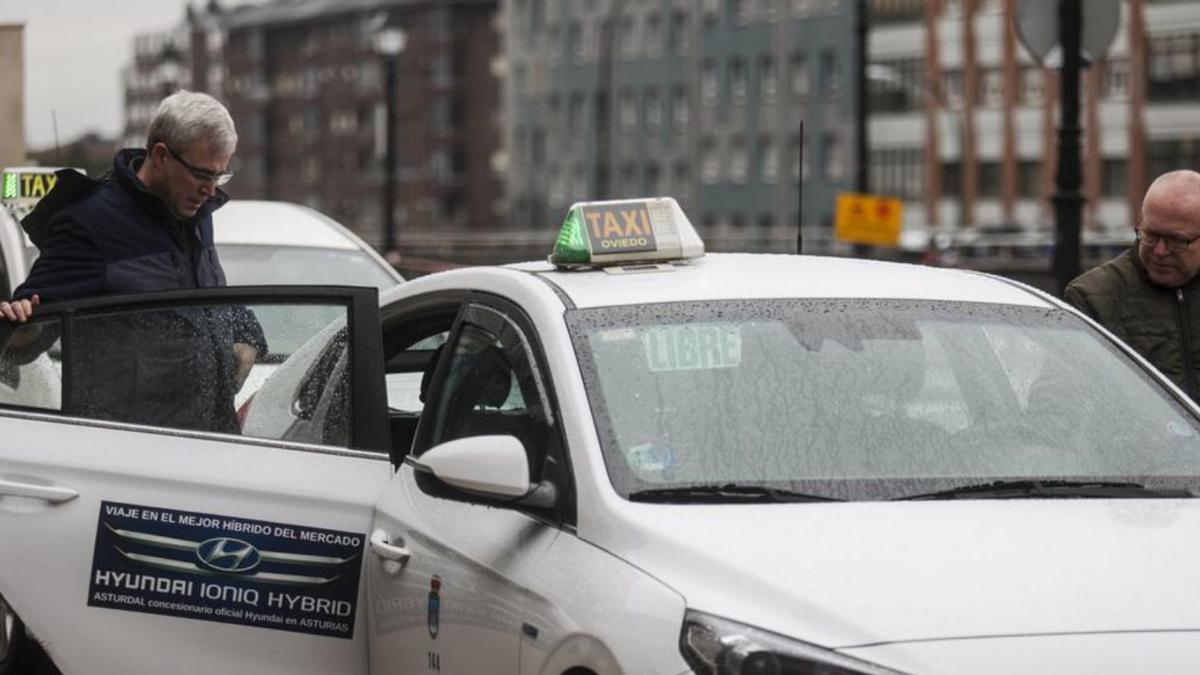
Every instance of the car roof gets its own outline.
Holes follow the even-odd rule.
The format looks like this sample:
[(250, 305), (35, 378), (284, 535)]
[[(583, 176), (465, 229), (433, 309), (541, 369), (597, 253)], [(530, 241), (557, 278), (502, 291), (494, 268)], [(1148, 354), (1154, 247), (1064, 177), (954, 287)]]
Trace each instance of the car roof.
[(617, 274), (603, 270), (563, 271), (548, 263), (524, 263), (508, 266), (513, 269), (534, 273), (553, 283), (579, 308), (647, 303), (756, 298), (884, 298), (991, 303), (1044, 307), (1056, 306), (1048, 297), (1018, 283), (990, 275), (960, 270), (858, 259), (794, 255), (756, 254), (709, 254), (686, 265), (672, 266), (670, 271), (630, 272)]
[(316, 211), (298, 204), (276, 201), (232, 200), (213, 212), (214, 240), (219, 245), (274, 245), (353, 250), (361, 248), (355, 238), (341, 225)]

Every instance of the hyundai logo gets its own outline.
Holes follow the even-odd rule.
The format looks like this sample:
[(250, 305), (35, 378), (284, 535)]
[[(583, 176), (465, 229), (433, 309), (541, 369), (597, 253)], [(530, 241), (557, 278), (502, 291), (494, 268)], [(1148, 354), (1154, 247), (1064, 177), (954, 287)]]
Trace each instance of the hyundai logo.
[(219, 572), (238, 574), (247, 573), (257, 568), (261, 561), (261, 556), (259, 552), (253, 545), (238, 539), (223, 537), (209, 539), (199, 544), (196, 549), (196, 554), (200, 564), (203, 568)]

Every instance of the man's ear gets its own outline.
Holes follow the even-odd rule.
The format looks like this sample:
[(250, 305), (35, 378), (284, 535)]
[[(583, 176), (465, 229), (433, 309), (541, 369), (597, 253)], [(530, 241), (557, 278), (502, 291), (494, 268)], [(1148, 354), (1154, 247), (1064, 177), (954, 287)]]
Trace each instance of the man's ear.
[(156, 142), (148, 149), (148, 156), (153, 159), (159, 162), (165, 161), (168, 151), (164, 143), (160, 142)]

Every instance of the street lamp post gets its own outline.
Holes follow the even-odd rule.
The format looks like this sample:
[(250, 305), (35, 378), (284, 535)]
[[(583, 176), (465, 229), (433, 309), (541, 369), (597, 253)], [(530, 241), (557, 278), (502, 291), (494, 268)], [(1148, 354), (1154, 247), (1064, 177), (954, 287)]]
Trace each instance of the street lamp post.
[(384, 126), (384, 176), (382, 198), (384, 240), (383, 247), (385, 254), (389, 254), (396, 248), (395, 197), (397, 155), (395, 126), (396, 122), (397, 68), (398, 56), (405, 48), (407, 36), (403, 29), (393, 24), (390, 18), (384, 18), (377, 29), (374, 38), (374, 49), (381, 57), (384, 68), (385, 121)]

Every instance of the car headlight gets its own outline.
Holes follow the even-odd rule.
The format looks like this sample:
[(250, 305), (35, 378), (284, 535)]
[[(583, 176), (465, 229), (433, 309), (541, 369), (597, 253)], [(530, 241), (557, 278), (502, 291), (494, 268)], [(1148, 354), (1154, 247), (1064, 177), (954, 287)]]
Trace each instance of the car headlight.
[(683, 656), (691, 668), (700, 675), (904, 675), (898, 671), (872, 664), (819, 647), (750, 626), (689, 609), (685, 616), (680, 645)]

